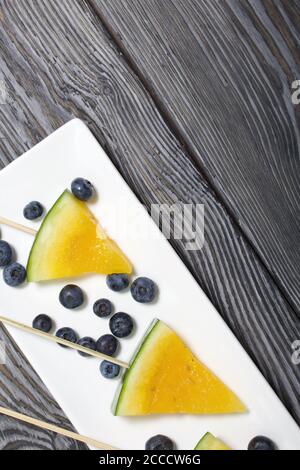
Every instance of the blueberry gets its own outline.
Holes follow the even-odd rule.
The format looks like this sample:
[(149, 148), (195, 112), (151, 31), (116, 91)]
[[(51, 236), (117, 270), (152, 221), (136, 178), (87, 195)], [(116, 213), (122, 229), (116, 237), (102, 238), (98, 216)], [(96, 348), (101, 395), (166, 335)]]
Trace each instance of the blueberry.
[(248, 450), (275, 450), (278, 448), (277, 447), (273, 441), (267, 437), (259, 435), (255, 437), (249, 442), (248, 446)]
[(116, 292), (122, 291), (122, 290), (126, 289), (129, 285), (129, 276), (126, 274), (112, 274), (107, 276), (106, 281), (108, 287), (112, 290)]
[(107, 299), (99, 299), (94, 303), (93, 310), (95, 314), (96, 315), (101, 318), (107, 317), (111, 315), (113, 307), (111, 302)]
[(146, 442), (145, 449), (148, 450), (174, 450), (175, 448), (174, 444), (172, 440), (166, 436), (158, 434), (152, 437)]
[(42, 205), (37, 201), (33, 201), (28, 204), (25, 207), (23, 211), (23, 214), (26, 219), (30, 220), (34, 220), (42, 216), (44, 209)]
[[(75, 331), (72, 329), (68, 327), (64, 327), (57, 330), (56, 335), (58, 337), (62, 339), (64, 339), (73, 343), (77, 343), (78, 339), (78, 337)], [(67, 346), (60, 344), (58, 344), (62, 347), (66, 348)]]
[(138, 302), (143, 303), (147, 303), (152, 302), (156, 294), (156, 287), (154, 282), (150, 279), (146, 277), (141, 277), (139, 278), (138, 278), (132, 283), (131, 288), (131, 293), (133, 298)]
[(14, 287), (18, 286), (24, 282), (26, 278), (26, 270), (21, 264), (17, 263), (13, 263), (7, 266), (6, 266), (3, 272), (3, 277), (6, 284), (10, 286)]
[(72, 182), (71, 187), (72, 193), (73, 193), (75, 197), (76, 197), (82, 201), (88, 201), (93, 196), (94, 192), (94, 188), (92, 184), (87, 180), (83, 178), (77, 178)]
[(59, 297), (60, 302), (65, 308), (70, 309), (75, 309), (79, 307), (83, 304), (84, 300), (84, 297), (83, 292), (80, 287), (71, 284), (66, 286), (61, 290)]
[(33, 328), (40, 330), (47, 333), (52, 329), (53, 324), (51, 318), (47, 315), (43, 314), (40, 314), (33, 320), (32, 324)]
[(134, 324), (132, 319), (128, 314), (123, 312), (119, 312), (112, 316), (109, 323), (110, 329), (113, 334), (114, 335), (119, 338), (123, 338), (129, 336), (133, 329)]
[(96, 350), (101, 353), (111, 356), (113, 356), (115, 353), (118, 347), (118, 341), (113, 335), (107, 334), (102, 336), (97, 340), (96, 345)]
[(0, 267), (6, 266), (10, 264), (12, 259), (12, 250), (9, 244), (6, 242), (2, 240), (0, 242)]
[[(78, 344), (84, 347), (88, 348), (92, 350), (96, 350), (96, 343), (94, 339), (90, 337), (83, 337), (77, 341)], [(90, 355), (86, 353), (81, 351), (78, 351), (80, 355), (81, 355), (86, 357)]]
[(120, 366), (112, 363), (108, 361), (104, 360), (100, 365), (100, 371), (104, 378), (112, 379), (118, 376), (120, 372)]

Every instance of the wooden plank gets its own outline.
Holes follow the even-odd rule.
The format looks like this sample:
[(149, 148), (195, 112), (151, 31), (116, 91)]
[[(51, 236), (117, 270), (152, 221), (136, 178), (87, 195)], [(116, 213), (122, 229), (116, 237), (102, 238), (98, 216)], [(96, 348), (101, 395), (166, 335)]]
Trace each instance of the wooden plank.
[(226, 1), (212, 0), (92, 0), (112, 34), (151, 91), (167, 119), (178, 132), (194, 159), (250, 241), (288, 300), (300, 316), (300, 221), (299, 217), (300, 201), (300, 158), (300, 107), (292, 104), (292, 82), (300, 77), (300, 2), (281, 0)]
[[(10, 0), (9, 5), (5, 3), (0, 11), (0, 65), (8, 90), (7, 104), (0, 107), (0, 131), (3, 137), (0, 141), (0, 159), (3, 166), (31, 147), (55, 129), (74, 116), (84, 119), (104, 147), (123, 176), (144, 204), (149, 208), (151, 203), (204, 203), (206, 210), (206, 243), (201, 251), (188, 252), (181, 240), (172, 240), (172, 244), (202, 287), (294, 416), (300, 423), (299, 393), (300, 369), (291, 362), (291, 343), (300, 337), (299, 320), (242, 234), (164, 120), (147, 91), (133, 72), (97, 17), (86, 2), (43, 0), (32, 2), (25, 0)], [(23, 370), (27, 393), (23, 395), (24, 406), (31, 408), (31, 370), (26, 366)], [(13, 432), (5, 433), (5, 429), (14, 429), (3, 420), (4, 445), (13, 447)], [(0, 375), (0, 404), (5, 405), (5, 396), (2, 391), (7, 385), (7, 378)], [(11, 403), (18, 407), (12, 382), (10, 381)], [(36, 405), (39, 413), (44, 414), (46, 409)], [(15, 387), (25, 386), (22, 381), (16, 381)], [(33, 446), (37, 444), (35, 437), (31, 435)]]

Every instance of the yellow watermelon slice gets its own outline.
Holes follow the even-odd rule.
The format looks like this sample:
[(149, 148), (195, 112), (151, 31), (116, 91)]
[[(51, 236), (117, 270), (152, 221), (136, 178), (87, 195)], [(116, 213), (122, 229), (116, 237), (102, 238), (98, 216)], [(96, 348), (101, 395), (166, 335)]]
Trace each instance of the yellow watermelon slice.
[(229, 446), (209, 432), (207, 432), (200, 440), (197, 444), (194, 450), (232, 450)]
[(176, 333), (161, 321), (156, 320), (143, 342), (124, 377), (122, 385), (115, 400), (113, 410), (115, 415), (122, 416), (135, 416), (157, 414), (210, 414), (241, 413), (246, 411), (246, 407), (234, 393), (202, 363), (196, 358)]
[(84, 275), (94, 273), (102, 274), (123, 273), (132, 273), (132, 265), (114, 241), (107, 236), (85, 203), (79, 200), (66, 190), (57, 201), (47, 215), (35, 239), (29, 258), (27, 268), (28, 280), (36, 282)]

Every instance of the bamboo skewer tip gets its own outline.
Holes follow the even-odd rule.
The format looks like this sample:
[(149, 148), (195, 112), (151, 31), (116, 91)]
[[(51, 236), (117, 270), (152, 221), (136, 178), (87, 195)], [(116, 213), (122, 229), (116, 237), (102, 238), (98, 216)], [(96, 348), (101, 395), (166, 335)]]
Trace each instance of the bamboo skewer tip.
[(12, 326), (17, 328), (28, 333), (31, 333), (37, 336), (51, 341), (62, 345), (75, 350), (83, 352), (86, 354), (90, 355), (102, 360), (106, 360), (128, 370), (129, 364), (123, 361), (118, 359), (101, 353), (72, 342), (65, 340), (54, 335), (49, 334), (36, 329), (6, 317), (0, 316), (0, 321), (4, 324)]
[(36, 230), (23, 225), (15, 222), (7, 218), (3, 217), (0, 216), (0, 224), (2, 224), (10, 227), (28, 234), (35, 236), (37, 233), (37, 231)]

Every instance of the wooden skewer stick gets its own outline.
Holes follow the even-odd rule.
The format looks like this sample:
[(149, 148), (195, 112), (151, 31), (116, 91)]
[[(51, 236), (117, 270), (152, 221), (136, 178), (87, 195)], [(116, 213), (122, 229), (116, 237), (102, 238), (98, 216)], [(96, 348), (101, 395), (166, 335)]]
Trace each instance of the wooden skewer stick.
[[(31, 333), (49, 340), (77, 350), (98, 358), (103, 360), (107, 360), (124, 368), (129, 368), (128, 364), (122, 361), (117, 359), (92, 350), (71, 342), (65, 340), (41, 331), (30, 327), (21, 323), (14, 321), (4, 317), (0, 317), (0, 321), (7, 324), (15, 327), (27, 332)], [(37, 231), (17, 223), (6, 218), (0, 217), (0, 224), (3, 224), (32, 235), (36, 235)]]
[(42, 421), (20, 413), (6, 408), (0, 407), (0, 414), (2, 414), (19, 420), (37, 427), (51, 431), (65, 436), (76, 440), (84, 443), (90, 446), (103, 450), (117, 450), (116, 448), (104, 443), (98, 441), (86, 436), (73, 432), (52, 424)]
[(28, 227), (25, 226), (17, 223), (9, 219), (2, 217), (0, 217), (0, 224), (3, 224), (16, 229), (25, 233), (27, 233), (35, 236), (37, 233), (37, 231)]
[(106, 360), (119, 366), (125, 368), (129, 368), (129, 364), (122, 361), (118, 359), (101, 353), (72, 342), (66, 340), (58, 337), (41, 331), (5, 317), (0, 316), (0, 322), (17, 328), (28, 333), (31, 333), (43, 338), (51, 341), (85, 353), (92, 356), (102, 360)]

